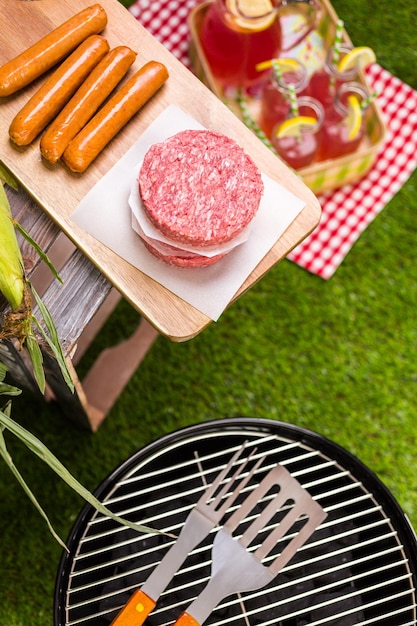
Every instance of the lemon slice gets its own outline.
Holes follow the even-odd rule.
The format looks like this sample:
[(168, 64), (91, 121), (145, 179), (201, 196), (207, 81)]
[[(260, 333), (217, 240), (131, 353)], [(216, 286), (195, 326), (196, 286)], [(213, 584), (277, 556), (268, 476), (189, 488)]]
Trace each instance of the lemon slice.
[(357, 66), (359, 69), (363, 69), (376, 61), (376, 56), (374, 52), (371, 48), (364, 46), (354, 48), (345, 55), (339, 62), (337, 67), (340, 72), (344, 72), (349, 70)]
[(228, 18), (233, 22), (233, 26), (243, 28), (244, 30), (261, 31), (269, 27), (274, 21), (276, 17), (276, 13), (271, 0), (226, 0), (225, 4), (227, 8), (232, 15)]
[(307, 116), (295, 116), (297, 117), (290, 118), (286, 120), (279, 126), (275, 135), (279, 138), (294, 136), (296, 136), (300, 134), (303, 127), (314, 127), (317, 123), (317, 119), (313, 117)]
[(276, 62), (278, 66), (281, 70), (284, 73), (293, 71), (297, 71), (299, 68), (299, 63), (297, 60), (289, 58), (277, 58), (275, 59), (265, 60), (265, 61), (258, 63), (255, 67), (257, 71), (263, 71), (272, 67), (273, 62)]
[(263, 17), (269, 14), (274, 11), (274, 7), (271, 0), (235, 0), (238, 7), (238, 11), (243, 15), (249, 17)]
[(362, 121), (362, 112), (359, 101), (357, 97), (353, 95), (349, 95), (347, 100), (348, 110), (348, 114), (346, 119), (348, 131), (348, 136), (349, 140), (354, 139), (358, 133), (361, 127)]

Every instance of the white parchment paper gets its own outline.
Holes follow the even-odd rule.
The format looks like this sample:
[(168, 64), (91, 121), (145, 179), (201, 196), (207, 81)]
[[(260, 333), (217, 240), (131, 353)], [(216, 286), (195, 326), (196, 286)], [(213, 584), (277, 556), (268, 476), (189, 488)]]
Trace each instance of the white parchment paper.
[(173, 105), (167, 108), (146, 130), (137, 140), (132, 147), (90, 191), (81, 201), (72, 214), (73, 221), (121, 257), (215, 321), (219, 318), (231, 299), (249, 275), (306, 205), (303, 201), (267, 176), (263, 174), (264, 193), (259, 209), (252, 223), (249, 238), (217, 263), (205, 268), (180, 268), (172, 266), (158, 259), (147, 250), (132, 226), (132, 214), (129, 202), (132, 185), (138, 175), (137, 167), (152, 144), (163, 140), (182, 130), (204, 128), (200, 123), (177, 107)]

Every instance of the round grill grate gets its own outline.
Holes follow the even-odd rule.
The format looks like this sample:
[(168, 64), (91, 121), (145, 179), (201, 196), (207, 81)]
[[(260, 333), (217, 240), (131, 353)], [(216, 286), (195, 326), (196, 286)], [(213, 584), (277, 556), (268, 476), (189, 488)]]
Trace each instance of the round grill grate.
[[(256, 446), (255, 458), (263, 457), (264, 461), (255, 476), (256, 484), (275, 463), (281, 463), (324, 508), (329, 516), (269, 586), (259, 591), (229, 597), (221, 603), (206, 622), (207, 626), (257, 626), (354, 625), (407, 626), (416, 625), (417, 540), (407, 520), (394, 498), (372, 472), (344, 449), (316, 434), (281, 422), (252, 418), (233, 418), (208, 422), (177, 431), (143, 448), (116, 469), (99, 487), (96, 494), (112, 511), (133, 521), (177, 535), (191, 509), (207, 486), (245, 440), (249, 450)], [(58, 570), (55, 597), (55, 626), (107, 626), (137, 587), (141, 585), (174, 541), (162, 535), (139, 534), (106, 518), (87, 505), (80, 514), (67, 540), (68, 552), (64, 552)], [(212, 533), (187, 559), (147, 620), (148, 626), (171, 625), (205, 585), (210, 575)]]

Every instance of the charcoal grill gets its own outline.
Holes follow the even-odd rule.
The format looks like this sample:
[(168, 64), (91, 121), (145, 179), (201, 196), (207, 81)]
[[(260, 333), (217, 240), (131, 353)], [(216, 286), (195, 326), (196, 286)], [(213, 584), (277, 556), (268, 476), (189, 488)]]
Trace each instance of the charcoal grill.
[[(352, 626), (410, 626), (416, 624), (417, 541), (408, 520), (391, 494), (376, 476), (355, 457), (336, 444), (310, 431), (281, 422), (254, 418), (233, 418), (207, 422), (179, 430), (152, 443), (137, 452), (113, 472), (99, 487), (96, 494), (112, 511), (129, 519), (176, 535), (204, 489), (244, 440), (249, 450), (256, 446), (255, 458), (265, 457), (252, 482), (256, 483), (276, 462), (284, 465), (324, 508), (328, 514), (326, 520), (270, 585), (259, 591), (230, 597), (220, 604), (206, 623), (211, 626), (270, 626)], [(171, 544), (172, 539), (162, 534), (139, 534), (106, 518), (87, 505), (80, 513), (67, 540), (69, 551), (63, 553), (57, 573), (54, 609), (54, 626), (107, 626), (134, 590), (141, 585)], [(171, 625), (209, 579), (212, 535), (188, 557), (146, 622), (148, 626)]]

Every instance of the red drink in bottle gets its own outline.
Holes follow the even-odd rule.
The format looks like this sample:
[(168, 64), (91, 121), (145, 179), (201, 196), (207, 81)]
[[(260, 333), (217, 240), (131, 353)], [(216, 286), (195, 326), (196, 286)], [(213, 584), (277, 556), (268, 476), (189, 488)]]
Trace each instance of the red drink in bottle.
[[(334, 61), (334, 49), (330, 48), (327, 54), (324, 67), (313, 74), (310, 80), (308, 94), (322, 103), (324, 107), (331, 106), (334, 100), (335, 94), (340, 85), (346, 82), (354, 81), (357, 77), (358, 69), (356, 66), (343, 72), (338, 70), (337, 65)], [(340, 48), (339, 60), (353, 48), (349, 46), (342, 44)]]
[[(324, 122), (321, 133), (321, 144), (319, 152), (319, 160), (334, 159), (353, 152), (357, 150), (364, 136), (365, 132), (364, 115), (366, 111), (366, 107), (360, 104), (369, 99), (369, 92), (362, 84), (354, 82), (352, 83), (345, 83), (339, 87), (331, 107), (326, 110)], [(348, 100), (349, 96), (353, 96), (361, 108), (361, 112), (356, 106), (356, 129), (352, 136), (352, 121), (349, 116), (352, 116), (354, 112), (349, 110)], [(357, 118), (360, 114), (360, 120)]]
[(295, 92), (297, 96), (303, 95), (308, 83), (308, 74), (304, 65), (297, 61), (293, 61), (295, 68), (290, 71), (282, 70), (282, 75), (278, 75), (272, 71), (271, 76), (263, 88), (262, 93), (259, 122), (260, 126), (268, 138), (271, 138), (273, 129), (282, 121), (287, 117), (290, 107), (290, 102), (288, 90), (288, 85), (293, 85)]
[[(316, 160), (321, 136), (321, 130), (324, 119), (324, 111), (321, 103), (309, 97), (302, 97), (298, 99), (298, 113), (295, 117), (291, 112), (288, 116), (286, 120), (274, 128), (271, 141), (279, 156), (291, 167), (296, 170), (306, 167)], [(302, 123), (303, 117), (311, 120), (311, 124)], [(292, 130), (284, 133), (280, 131), (285, 127)]]

